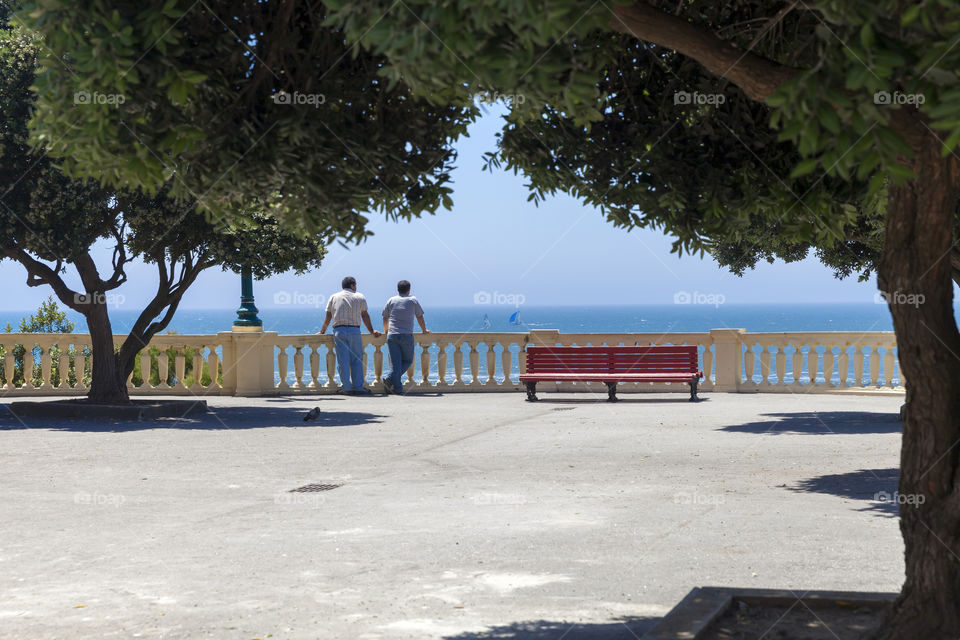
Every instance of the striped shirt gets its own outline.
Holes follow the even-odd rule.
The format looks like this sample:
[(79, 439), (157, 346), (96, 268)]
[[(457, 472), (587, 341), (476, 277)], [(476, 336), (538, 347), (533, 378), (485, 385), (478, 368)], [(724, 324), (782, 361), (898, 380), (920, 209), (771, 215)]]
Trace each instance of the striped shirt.
[(368, 310), (367, 303), (363, 295), (348, 289), (344, 289), (332, 295), (327, 302), (326, 311), (332, 313), (332, 319), (331, 323), (334, 328), (343, 325), (359, 327), (362, 323), (361, 313)]

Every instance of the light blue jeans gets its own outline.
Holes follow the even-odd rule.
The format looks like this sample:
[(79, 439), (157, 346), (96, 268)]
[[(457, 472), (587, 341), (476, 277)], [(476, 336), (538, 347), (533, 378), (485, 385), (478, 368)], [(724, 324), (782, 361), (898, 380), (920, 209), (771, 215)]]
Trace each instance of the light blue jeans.
[(394, 388), (398, 392), (402, 391), (401, 375), (410, 367), (414, 359), (415, 345), (414, 336), (411, 334), (389, 334), (387, 338), (387, 343), (390, 355), (391, 369), (389, 376)]
[(349, 327), (341, 326), (333, 329), (335, 351), (341, 386), (344, 391), (360, 391), (364, 388), (363, 347), (360, 327)]

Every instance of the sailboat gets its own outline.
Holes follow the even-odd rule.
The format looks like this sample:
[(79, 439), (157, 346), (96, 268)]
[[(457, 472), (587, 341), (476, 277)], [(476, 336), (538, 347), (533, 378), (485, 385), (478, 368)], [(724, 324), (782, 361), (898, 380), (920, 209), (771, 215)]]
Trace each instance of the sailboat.
[(487, 314), (484, 314), (484, 316), (482, 322), (482, 328), (483, 330), (487, 330), (491, 328), (492, 327), (492, 323), (491, 323)]

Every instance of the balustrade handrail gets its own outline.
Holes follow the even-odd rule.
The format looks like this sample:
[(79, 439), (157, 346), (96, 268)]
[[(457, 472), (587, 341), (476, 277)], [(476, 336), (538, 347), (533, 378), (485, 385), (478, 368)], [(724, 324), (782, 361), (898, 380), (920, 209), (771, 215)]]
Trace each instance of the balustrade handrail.
[[(893, 332), (816, 331), (748, 332), (742, 329), (715, 329), (708, 332), (680, 332), (566, 333), (540, 329), (520, 332), (438, 332), (414, 334), (418, 357), (407, 372), (409, 390), (478, 391), (519, 390), (518, 375), (525, 370), (525, 348), (528, 344), (599, 345), (697, 344), (705, 377), (701, 391), (801, 392), (870, 391), (903, 392), (903, 383), (896, 361), (896, 340)], [(333, 336), (329, 334), (282, 334), (266, 331), (229, 331), (212, 334), (159, 334), (138, 355), (128, 386), (132, 394), (174, 394), (265, 395), (283, 393), (331, 393), (337, 388)], [(0, 367), (1, 393), (7, 395), (82, 394), (88, 390), (90, 367), (90, 334), (0, 333)], [(385, 336), (363, 335), (369, 386), (380, 391), (389, 360)], [(670, 386), (632, 383), (623, 385), (623, 391), (663, 390)], [(590, 390), (597, 385), (580, 383), (558, 383), (557, 390)], [(118, 333), (113, 337), (118, 348), (127, 337)]]

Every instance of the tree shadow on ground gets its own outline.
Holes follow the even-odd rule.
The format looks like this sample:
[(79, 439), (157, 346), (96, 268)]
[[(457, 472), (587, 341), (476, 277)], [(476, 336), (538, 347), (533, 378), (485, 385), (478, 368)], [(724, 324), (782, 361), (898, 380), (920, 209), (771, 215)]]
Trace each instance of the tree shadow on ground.
[[(790, 491), (828, 494), (852, 500), (862, 500), (867, 504), (856, 511), (870, 512), (889, 517), (896, 517), (899, 512), (898, 495), (899, 471), (894, 467), (884, 469), (866, 469), (853, 472), (818, 476), (801, 481), (795, 486), (787, 487)], [(911, 505), (903, 505), (905, 509)]]
[(467, 632), (451, 636), (446, 636), (444, 640), (610, 640), (635, 640), (651, 629), (661, 619), (648, 617), (623, 617), (608, 623), (580, 623), (542, 620), (519, 622), (496, 626), (480, 632)]
[[(0, 430), (25, 429), (23, 428), (75, 432), (121, 432), (157, 429), (200, 430), (233, 430), (263, 428), (292, 427), (310, 428), (353, 427), (382, 422), (387, 416), (361, 411), (328, 410), (319, 402), (320, 414), (313, 420), (307, 421), (303, 420), (310, 407), (249, 406), (213, 407), (206, 413), (196, 413), (177, 418), (164, 418), (141, 420), (113, 420), (106, 418), (71, 419), (30, 417), (18, 418), (11, 413), (6, 406), (0, 405)], [(343, 406), (338, 404), (337, 409)]]
[(799, 412), (762, 414), (767, 420), (723, 427), (719, 431), (773, 435), (790, 434), (824, 435), (839, 434), (861, 434), (900, 433), (903, 429), (897, 413), (860, 412), (856, 411), (828, 411), (826, 412)]

